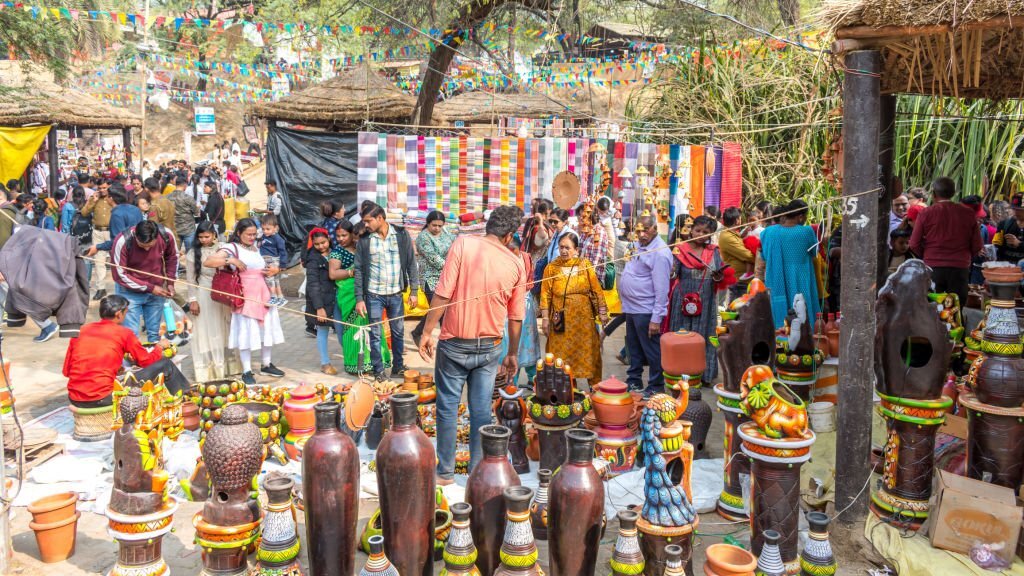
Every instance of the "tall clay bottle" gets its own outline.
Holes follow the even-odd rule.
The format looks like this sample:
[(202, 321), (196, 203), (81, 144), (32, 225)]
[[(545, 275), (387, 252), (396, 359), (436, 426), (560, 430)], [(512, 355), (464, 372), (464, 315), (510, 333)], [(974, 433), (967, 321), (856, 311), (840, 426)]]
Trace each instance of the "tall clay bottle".
[(551, 470), (542, 468), (537, 472), (539, 483), (538, 488), (536, 492), (536, 496), (530, 508), (531, 516), (531, 523), (535, 539), (538, 540), (546, 541), (548, 532), (547, 528), (548, 524), (548, 504), (549, 506), (548, 493), (552, 472)]
[(597, 435), (593, 431), (582, 429), (573, 429), (566, 432), (568, 444), (568, 459), (553, 476), (549, 491), (549, 520), (548, 524), (549, 550), (549, 569), (552, 576), (579, 576), (594, 575), (601, 535), (601, 524), (604, 513), (604, 485), (592, 461)]
[(315, 405), (315, 432), (307, 441), (303, 449), (302, 468), (305, 521), (310, 572), (312, 576), (349, 576), (356, 571), (355, 556), (359, 500), (359, 458), (357, 449), (352, 439), (340, 431), (338, 424), (340, 404), (336, 402), (326, 402)]
[(499, 519), (505, 517), (504, 489), (508, 487), (521, 485), (520, 479), (509, 461), (508, 450), (511, 434), (509, 429), (500, 425), (487, 425), (479, 429), (484, 457), (471, 472), (466, 485), (466, 502), (472, 506), (470, 527), (478, 552), (476, 565), (482, 574), (492, 574), (501, 562), (499, 554), (502, 543), (504, 531)]
[(502, 547), (500, 552), (501, 564), (492, 576), (545, 576), (537, 562), (538, 552), (530, 523), (530, 502), (533, 497), (533, 490), (527, 487), (517, 486), (507, 488), (504, 494), (506, 509), (506, 523)]
[(392, 425), (380, 443), (376, 456), (376, 473), (381, 504), (381, 519), (386, 555), (402, 576), (433, 576), (433, 566), (435, 503), (435, 451), (428, 438), (417, 426), (418, 412), (418, 395), (404, 392), (391, 396)]

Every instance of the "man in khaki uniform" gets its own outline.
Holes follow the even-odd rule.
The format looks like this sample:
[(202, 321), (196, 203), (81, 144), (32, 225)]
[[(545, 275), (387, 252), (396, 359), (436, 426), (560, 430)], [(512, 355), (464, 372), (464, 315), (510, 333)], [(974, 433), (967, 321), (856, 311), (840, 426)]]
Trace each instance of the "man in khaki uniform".
[[(93, 224), (93, 241), (94, 245), (109, 241), (111, 239), (109, 230), (111, 211), (116, 204), (109, 195), (109, 185), (100, 185), (96, 193), (88, 199), (82, 210), (82, 215), (87, 217), (91, 215)], [(96, 254), (93, 268), (95, 272), (92, 279), (93, 300), (97, 301), (106, 296), (105, 281), (107, 274), (107, 265), (108, 253), (103, 251)]]
[(149, 195), (152, 209), (155, 213), (157, 223), (171, 231), (176, 237), (175, 216), (175, 206), (173, 202), (162, 194), (159, 183), (155, 178), (149, 178), (144, 181), (144, 186)]

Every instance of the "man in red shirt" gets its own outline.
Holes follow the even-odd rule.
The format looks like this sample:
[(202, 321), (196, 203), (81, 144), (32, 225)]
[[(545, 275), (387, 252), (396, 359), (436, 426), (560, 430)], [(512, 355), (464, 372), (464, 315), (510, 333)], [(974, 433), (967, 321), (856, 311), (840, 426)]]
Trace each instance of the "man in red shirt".
[(955, 183), (949, 178), (943, 177), (935, 180), (932, 184), (934, 204), (921, 212), (914, 225), (910, 243), (911, 251), (921, 257), (932, 270), (932, 278), (937, 292), (949, 292), (957, 294), (962, 305), (966, 302), (970, 269), (972, 257), (980, 253), (983, 247), (975, 213), (971, 208), (951, 200), (956, 194)]
[[(482, 457), (479, 428), (492, 422), (491, 404), (495, 379), (500, 366), (509, 380), (518, 372), (517, 357), (525, 305), (526, 289), (531, 277), (527, 273), (522, 259), (508, 248), (522, 220), (522, 210), (514, 206), (501, 206), (494, 210), (487, 222), (485, 237), (460, 237), (451, 245), (433, 297), (420, 342), (420, 354), (427, 362), (437, 356), (435, 365), (437, 440), (437, 481), (439, 485), (453, 484), (458, 407), (464, 387), (468, 386), (467, 396), (470, 415), (470, 471)], [(500, 364), (502, 337), (508, 337), (508, 353)], [(439, 344), (432, 334), (444, 312)]]
[(163, 351), (170, 346), (170, 342), (162, 338), (152, 350), (146, 350), (132, 331), (123, 326), (129, 303), (124, 297), (111, 294), (100, 301), (100, 321), (83, 325), (78, 336), (70, 341), (63, 368), (63, 375), (68, 378), (68, 393), (71, 404), (81, 408), (92, 408), (112, 405), (113, 382), (123, 366), (126, 353), (142, 369), (135, 374), (140, 381), (156, 378), (162, 372), (165, 377), (165, 385), (172, 394), (185, 390), (188, 386), (187, 380), (170, 360), (163, 357)]

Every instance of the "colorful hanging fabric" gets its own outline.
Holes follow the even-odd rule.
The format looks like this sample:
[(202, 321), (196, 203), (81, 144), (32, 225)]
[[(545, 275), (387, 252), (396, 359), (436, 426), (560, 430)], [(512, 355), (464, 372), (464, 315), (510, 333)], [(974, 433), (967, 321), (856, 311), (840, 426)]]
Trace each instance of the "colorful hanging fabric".
[(500, 189), (499, 191), (500, 205), (508, 205), (510, 202), (509, 190), (511, 182), (511, 173), (512, 165), (510, 157), (511, 153), (511, 143), (509, 138), (501, 138), (499, 142), (498, 148), (500, 152)]
[(399, 206), (397, 164), (397, 143), (400, 137), (396, 135), (388, 135), (386, 139), (386, 153), (387, 157), (386, 161), (387, 181), (387, 207), (390, 208)]
[(531, 206), (535, 198), (542, 198), (542, 191), (540, 183), (541, 179), (541, 165), (540, 161), (542, 140), (536, 139), (528, 139), (528, 161), (527, 190), (525, 200), (527, 206)]
[(742, 145), (737, 142), (725, 142), (723, 147), (721, 205), (723, 208), (736, 207), (741, 207), (743, 202), (742, 193)]
[(406, 140), (405, 136), (395, 136), (395, 164), (396, 186), (397, 207), (408, 210), (408, 181), (406, 157)]
[(418, 197), (415, 206), (420, 210), (427, 210), (427, 192), (426, 185), (427, 181), (426, 174), (426, 157), (425, 142), (426, 138), (423, 136), (416, 136), (417, 162)]
[(384, 134), (378, 134), (377, 151), (377, 175), (375, 201), (379, 206), (388, 207), (388, 200), (387, 185), (388, 181), (387, 164), (387, 136)]
[(523, 138), (515, 138), (516, 158), (516, 169), (515, 173), (516, 179), (515, 185), (516, 205), (523, 210), (527, 207), (526, 198), (526, 157), (527, 139)]
[(419, 165), (418, 141), (418, 136), (407, 136), (405, 139), (405, 152), (407, 187), (407, 210), (418, 209), (420, 191), (418, 163)]
[(366, 200), (376, 201), (378, 162), (378, 134), (371, 132), (359, 132), (357, 138), (357, 200), (361, 203)]
[(680, 186), (680, 167), (682, 155), (685, 147), (674, 143), (670, 148), (669, 156), (672, 173), (669, 179), (669, 222), (674, 225), (676, 215), (683, 212), (679, 208)]
[(440, 184), (435, 208), (445, 214), (449, 213), (450, 204), (451, 180), (452, 165), (451, 158), (451, 141), (456, 139), (452, 139), (446, 137), (438, 139), (437, 143), (441, 167)]
[(488, 173), (489, 165), (489, 139), (485, 138), (477, 138), (474, 148), (475, 152), (474, 170), (475, 186), (476, 192), (469, 207), (470, 211), (479, 211), (483, 209), (487, 191), (487, 187), (489, 179)]
[(703, 146), (695, 145), (690, 147), (690, 187), (690, 205), (689, 212), (691, 216), (695, 217), (703, 213), (704, 203), (705, 159), (705, 149)]
[(705, 152), (705, 181), (704, 206), (710, 206), (721, 207), (722, 167), (722, 157), (723, 151), (721, 146), (717, 146), (708, 147)]
[(424, 158), (423, 162), (424, 170), (422, 177), (425, 185), (425, 193), (421, 194), (421, 210), (431, 210), (435, 208), (436, 203), (437, 181), (437, 175), (436, 138), (428, 137), (424, 137), (421, 141), (423, 146)]
[[(467, 210), (467, 204), (470, 187), (470, 180), (469, 175), (471, 171), (469, 164), (468, 138), (464, 136), (460, 136), (458, 140), (458, 176), (459, 180), (458, 191), (458, 214), (464, 214)], [(452, 206), (456, 204), (453, 198)]]

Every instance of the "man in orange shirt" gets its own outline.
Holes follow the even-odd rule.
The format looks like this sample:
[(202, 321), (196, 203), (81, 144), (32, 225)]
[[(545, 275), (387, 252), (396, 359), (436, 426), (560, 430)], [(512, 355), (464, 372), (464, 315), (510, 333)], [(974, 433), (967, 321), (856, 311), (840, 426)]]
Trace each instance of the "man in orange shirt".
[[(436, 355), (435, 376), (437, 391), (436, 425), (438, 462), (437, 469), (438, 485), (453, 484), (458, 405), (465, 385), (469, 386), (471, 470), (482, 457), (479, 428), (492, 422), (491, 407), (494, 382), (500, 365), (509, 379), (516, 374), (518, 348), (525, 309), (525, 292), (530, 278), (521, 259), (508, 248), (522, 220), (522, 210), (514, 206), (502, 206), (494, 210), (487, 222), (485, 237), (460, 237), (451, 245), (426, 319), (420, 345), (420, 355), (428, 361)], [(499, 364), (506, 319), (508, 323), (508, 351), (504, 361)], [(439, 343), (432, 333), (444, 311)]]

